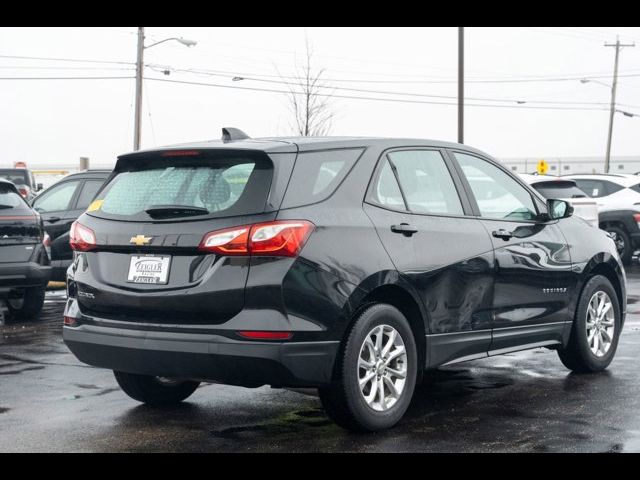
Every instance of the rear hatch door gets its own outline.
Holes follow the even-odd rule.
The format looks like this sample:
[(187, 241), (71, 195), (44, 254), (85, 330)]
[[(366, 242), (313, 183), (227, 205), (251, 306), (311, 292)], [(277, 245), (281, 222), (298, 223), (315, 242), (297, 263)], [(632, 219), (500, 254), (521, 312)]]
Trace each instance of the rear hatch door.
[(112, 178), (78, 222), (95, 232), (97, 248), (83, 254), (75, 276), (78, 287), (78, 300), (82, 311), (96, 316), (128, 321), (162, 323), (217, 324), (225, 321), (241, 310), (244, 304), (244, 291), (249, 268), (249, 257), (223, 256), (199, 251), (198, 247), (207, 232), (276, 219), (276, 211), (267, 207), (267, 201), (273, 179), (273, 161), (264, 152), (221, 149), (178, 153), (157, 152), (120, 159)]

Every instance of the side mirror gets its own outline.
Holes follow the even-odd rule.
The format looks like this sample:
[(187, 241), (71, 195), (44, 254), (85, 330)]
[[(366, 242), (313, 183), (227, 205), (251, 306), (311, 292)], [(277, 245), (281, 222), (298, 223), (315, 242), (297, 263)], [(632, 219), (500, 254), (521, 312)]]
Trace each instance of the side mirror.
[(567, 218), (573, 215), (574, 209), (572, 205), (568, 202), (562, 200), (552, 199), (548, 199), (547, 204), (548, 218), (552, 220), (558, 219)]
[(42, 190), (43, 190), (43, 184), (41, 183), (37, 183), (36, 187), (36, 191), (38, 191), (38, 192)]

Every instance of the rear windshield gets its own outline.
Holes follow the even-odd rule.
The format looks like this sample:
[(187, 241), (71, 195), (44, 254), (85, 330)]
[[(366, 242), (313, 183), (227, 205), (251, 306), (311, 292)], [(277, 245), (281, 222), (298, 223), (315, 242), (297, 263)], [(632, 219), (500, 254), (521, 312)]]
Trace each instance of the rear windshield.
[(254, 214), (263, 212), (271, 183), (273, 167), (266, 155), (228, 153), (222, 154), (208, 153), (206, 158), (163, 158), (159, 156), (152, 158), (131, 159), (129, 167), (118, 173), (108, 184), (89, 207), (90, 214), (102, 217), (127, 220), (174, 220), (183, 217), (219, 217)]
[(586, 193), (576, 186), (574, 182), (552, 181), (554, 182), (532, 184), (532, 186), (543, 196), (548, 199), (577, 198), (584, 198), (589, 196)]
[(18, 210), (22, 212), (30, 212), (30, 208), (22, 198), (11, 186), (0, 183), (0, 217), (8, 211), (14, 211)]
[(26, 170), (0, 170), (0, 178), (5, 179), (10, 181), (16, 185), (29, 185), (30, 183), (28, 179)]

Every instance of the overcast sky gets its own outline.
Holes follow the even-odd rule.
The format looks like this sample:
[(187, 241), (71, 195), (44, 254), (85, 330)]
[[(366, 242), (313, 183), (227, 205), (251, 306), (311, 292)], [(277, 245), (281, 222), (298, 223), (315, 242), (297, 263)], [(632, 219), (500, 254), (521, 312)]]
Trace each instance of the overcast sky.
[[(221, 126), (237, 126), (253, 137), (291, 134), (290, 116), (285, 95), (277, 93), (155, 81), (151, 78), (208, 83), (222, 86), (286, 90), (279, 75), (291, 77), (302, 60), (306, 34), (314, 50), (314, 68), (321, 69), (334, 95), (396, 100), (392, 101), (333, 98), (333, 135), (395, 136), (457, 140), (457, 28), (238, 28), (146, 27), (147, 45), (168, 37), (185, 37), (199, 42), (191, 49), (175, 42), (164, 43), (145, 51), (145, 84), (142, 147), (150, 147), (189, 141), (219, 138)], [(615, 49), (603, 46), (619, 36), (626, 43), (636, 41), (639, 46), (621, 50), (618, 108), (640, 114), (640, 28), (588, 27), (526, 27), (466, 28), (466, 102), (503, 107), (467, 106), (464, 142), (498, 157), (521, 157), (592, 156), (605, 155), (610, 89), (598, 83), (580, 83), (582, 76), (611, 84)], [(81, 155), (90, 157), (93, 165), (113, 164), (117, 155), (132, 149), (134, 82), (132, 78), (100, 80), (19, 80), (6, 77), (133, 77), (136, 51), (136, 27), (80, 28), (1, 28), (0, 40), (0, 163), (7, 166), (20, 159), (34, 165), (73, 165)], [(640, 117), (631, 118), (616, 114), (612, 155), (640, 155)], [(6, 56), (88, 60), (113, 63), (98, 63), (10, 58)], [(232, 81), (233, 76), (245, 77), (243, 81)]]

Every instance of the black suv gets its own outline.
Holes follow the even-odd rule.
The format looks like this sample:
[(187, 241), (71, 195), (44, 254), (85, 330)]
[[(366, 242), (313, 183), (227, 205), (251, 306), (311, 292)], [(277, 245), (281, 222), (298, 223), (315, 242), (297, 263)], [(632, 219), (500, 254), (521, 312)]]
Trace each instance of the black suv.
[(42, 220), (38, 214), (34, 212), (20, 194), (17, 188), (12, 182), (0, 179), (0, 300), (4, 301), (12, 314), (18, 317), (33, 317), (39, 313), (44, 303), (45, 289), (50, 277), (51, 271), (48, 253), (49, 240), (44, 230)]
[(68, 175), (47, 189), (32, 201), (32, 206), (42, 217), (45, 229), (51, 240), (51, 246), (52, 280), (64, 281), (67, 269), (72, 262), (73, 254), (69, 242), (69, 233), (72, 223), (87, 209), (91, 202), (110, 174), (110, 170), (90, 170)]
[(222, 140), (138, 152), (120, 156), (113, 175), (90, 208), (72, 227), (71, 242), (77, 256), (68, 271), (68, 300), (64, 315), (64, 341), (82, 362), (114, 370), (119, 385), (133, 399), (152, 404), (171, 404), (187, 398), (203, 380), (243, 386), (317, 387), (326, 412), (344, 428), (370, 431), (392, 426), (402, 418), (422, 373), (438, 366), (536, 347), (556, 349), (566, 367), (582, 373), (606, 369), (615, 353), (626, 310), (625, 274), (612, 239), (572, 214), (566, 201), (546, 200), (485, 153), (457, 144), (423, 140), (354, 138), (282, 138), (251, 140), (237, 130), (225, 130)]

